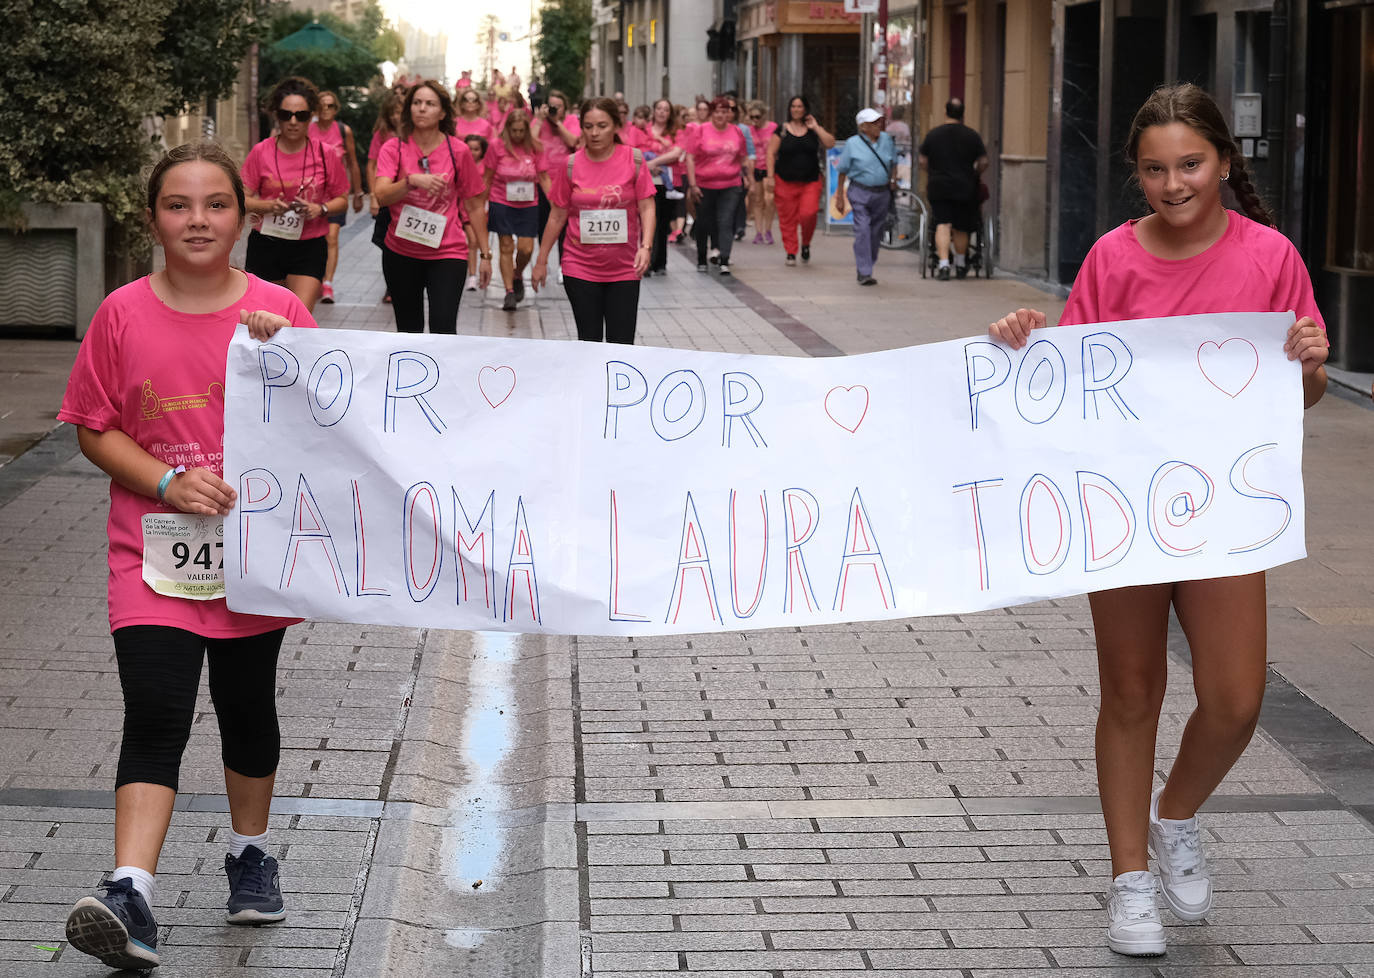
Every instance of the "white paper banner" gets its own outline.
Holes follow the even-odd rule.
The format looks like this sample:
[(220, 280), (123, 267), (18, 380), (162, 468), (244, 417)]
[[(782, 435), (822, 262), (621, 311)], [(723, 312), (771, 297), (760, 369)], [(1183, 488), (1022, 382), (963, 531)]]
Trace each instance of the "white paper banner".
[(1291, 314), (1229, 314), (1042, 330), (1022, 352), (974, 338), (836, 359), (751, 356), (586, 343), (291, 329), (260, 345), (241, 328), (229, 350), (224, 476), (240, 493), (224, 528), (229, 606), (238, 611), (365, 623), (582, 634), (645, 634), (774, 627), (974, 611), (1126, 585), (1248, 573), (1304, 556), (1301, 369), (1281, 351)]

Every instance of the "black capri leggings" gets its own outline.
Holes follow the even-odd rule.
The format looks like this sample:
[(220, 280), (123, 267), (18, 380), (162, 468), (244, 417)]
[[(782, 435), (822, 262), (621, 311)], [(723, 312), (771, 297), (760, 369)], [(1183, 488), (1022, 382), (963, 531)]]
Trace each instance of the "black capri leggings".
[(422, 333), (424, 329), (424, 301), (427, 292), (429, 303), (429, 327), (432, 334), (455, 334), (459, 306), (467, 275), (467, 261), (463, 259), (419, 259), (398, 254), (388, 249), (383, 249), (383, 275), (392, 297), (393, 312), (398, 333)]
[(564, 287), (572, 308), (579, 340), (628, 344), (633, 344), (635, 336), (640, 280), (602, 282), (580, 279), (565, 275)]
[(254, 778), (270, 776), (277, 768), (280, 750), (280, 732), (276, 709), (276, 663), (286, 629), (240, 638), (214, 639), (169, 626), (137, 625), (115, 629), (113, 636), (125, 708), (123, 734), (115, 788), (131, 783), (151, 783), (178, 790), (180, 764), (193, 722), (204, 653), (209, 652), (209, 688), (220, 728), (223, 766), (243, 776)]

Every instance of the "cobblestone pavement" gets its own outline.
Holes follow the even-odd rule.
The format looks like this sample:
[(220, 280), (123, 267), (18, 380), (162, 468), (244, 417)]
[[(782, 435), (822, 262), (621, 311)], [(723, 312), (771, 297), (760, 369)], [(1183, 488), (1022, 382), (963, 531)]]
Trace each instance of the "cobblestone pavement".
[[(748, 633), (625, 639), (546, 639), (310, 622), (289, 631), (279, 674), (284, 751), (272, 830), (291, 914), (284, 926), (244, 930), (222, 924), (225, 814), (216, 727), (204, 689), (158, 888), (165, 975), (418, 975), (831, 978), (873, 971), (928, 978), (1013, 978), (1035, 974), (1366, 978), (1374, 975), (1374, 789), (1369, 657), (1374, 654), (1374, 508), (1359, 476), (1374, 444), (1374, 415), (1352, 395), (1334, 395), (1308, 416), (1309, 560), (1271, 573), (1271, 687), (1261, 730), (1203, 818), (1219, 897), (1204, 923), (1169, 923), (1168, 957), (1131, 963), (1104, 949), (1102, 893), (1109, 865), (1092, 770), (1097, 677), (1086, 600), (1077, 598), (972, 615)], [(0, 975), (48, 976), (108, 973), (64, 944), (65, 910), (111, 867), (111, 794), (121, 707), (104, 606), (105, 479), (78, 455), (68, 427), (0, 470)], [(1011, 306), (1035, 303), (1057, 314), (1057, 301), (1014, 280), (941, 283), (916, 278), (915, 255), (883, 254), (877, 290), (855, 288), (846, 239), (818, 239), (811, 267), (783, 271), (779, 249), (738, 247), (733, 281), (698, 274), (683, 251), (670, 258), (670, 275), (643, 283), (640, 343), (741, 352), (830, 356), (966, 335)], [(335, 305), (316, 310), (322, 326), (393, 329), (366, 225), (347, 230)], [(571, 316), (557, 286), (504, 314), (498, 289), (464, 296), (460, 332), (571, 340)], [(1159, 761), (1165, 770), (1192, 702), (1187, 647), (1175, 634)], [(55, 410), (66, 368), (47, 355), (49, 412)]]

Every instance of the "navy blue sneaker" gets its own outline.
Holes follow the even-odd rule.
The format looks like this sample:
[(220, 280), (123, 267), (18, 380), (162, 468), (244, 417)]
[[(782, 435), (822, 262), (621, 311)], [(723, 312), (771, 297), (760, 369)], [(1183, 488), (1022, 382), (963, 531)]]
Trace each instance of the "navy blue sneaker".
[(98, 958), (106, 965), (115, 969), (147, 970), (159, 966), (160, 960), (157, 950), (157, 924), (145, 900), (134, 888), (130, 879), (118, 879), (99, 884), (105, 891), (104, 895), (84, 897), (75, 904), (68, 916), (65, 929), (68, 942), (75, 949)]
[(271, 923), (283, 920), (286, 914), (279, 884), (278, 862), (275, 858), (267, 856), (256, 847), (249, 845), (238, 858), (225, 854), (225, 870), (230, 884), (230, 894), (227, 906), (227, 922), (237, 924)]

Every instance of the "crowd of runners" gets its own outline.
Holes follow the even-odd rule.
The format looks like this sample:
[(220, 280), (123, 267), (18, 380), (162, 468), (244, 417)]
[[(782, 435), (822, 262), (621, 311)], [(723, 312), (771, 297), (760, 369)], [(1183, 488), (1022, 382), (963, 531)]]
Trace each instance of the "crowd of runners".
[[(739, 100), (733, 93), (697, 97), (691, 107), (665, 98), (633, 109), (620, 95), (575, 102), (558, 89), (527, 98), (515, 69), (479, 91), (465, 71), (453, 90), (432, 78), (394, 87), (385, 96), (370, 134), (357, 134), (339, 120), (339, 97), (295, 76), (275, 85), (264, 104), (274, 131), (251, 149), (241, 169), (250, 223), (246, 270), (294, 292), (307, 309), (335, 301), (339, 232), (352, 212), (369, 208), (386, 285), (398, 332), (423, 332), (427, 301), (429, 332), (453, 334), (463, 293), (484, 290), (499, 275), (502, 310), (513, 311), (547, 281), (549, 257), (557, 256), (556, 282), (569, 294), (581, 338), (633, 342), (640, 279), (667, 273), (670, 245), (694, 246), (698, 271), (726, 276), (752, 225), (754, 246), (772, 247), (776, 222), (787, 267), (808, 262), (822, 196), (823, 152), (836, 144), (800, 94), (790, 100), (783, 124), (771, 121), (764, 102)], [(365, 168), (357, 152), (367, 140)]]

